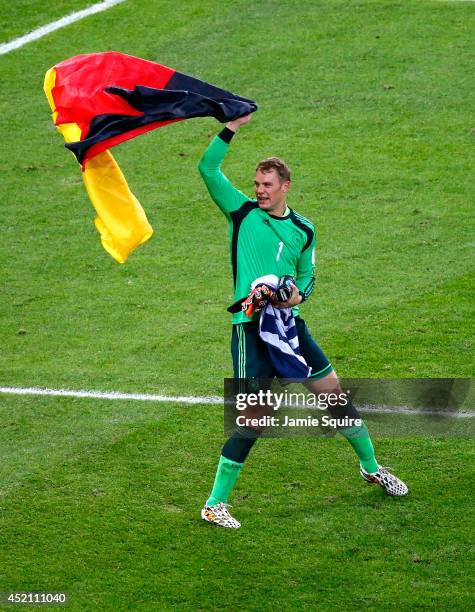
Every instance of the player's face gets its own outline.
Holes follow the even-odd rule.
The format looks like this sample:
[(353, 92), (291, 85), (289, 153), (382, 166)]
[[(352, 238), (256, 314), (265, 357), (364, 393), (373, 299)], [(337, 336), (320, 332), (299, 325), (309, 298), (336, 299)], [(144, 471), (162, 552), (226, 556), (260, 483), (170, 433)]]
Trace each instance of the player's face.
[(255, 177), (255, 194), (260, 208), (272, 214), (282, 214), (285, 210), (285, 197), (290, 187), (290, 181), (284, 181), (282, 182), (276, 170), (273, 169), (268, 172), (257, 171)]

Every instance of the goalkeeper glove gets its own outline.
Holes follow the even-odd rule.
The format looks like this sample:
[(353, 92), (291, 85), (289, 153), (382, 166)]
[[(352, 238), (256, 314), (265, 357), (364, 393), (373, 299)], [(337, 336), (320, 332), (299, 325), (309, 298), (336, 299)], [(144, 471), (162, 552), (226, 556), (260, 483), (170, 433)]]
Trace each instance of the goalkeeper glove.
[(257, 286), (251, 291), (246, 299), (242, 303), (242, 312), (243, 310), (248, 318), (255, 312), (259, 312), (264, 307), (274, 294), (274, 291), (268, 286), (264, 284)]
[(289, 275), (286, 275), (281, 277), (279, 281), (279, 285), (276, 291), (275, 299), (280, 302), (285, 302), (291, 298), (295, 284), (293, 277)]

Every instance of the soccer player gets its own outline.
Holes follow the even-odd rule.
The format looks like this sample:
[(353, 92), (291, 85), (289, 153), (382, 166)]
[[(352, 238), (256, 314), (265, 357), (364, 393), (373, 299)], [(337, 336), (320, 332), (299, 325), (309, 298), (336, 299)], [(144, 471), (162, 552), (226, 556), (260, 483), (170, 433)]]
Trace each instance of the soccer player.
[[(212, 141), (199, 162), (199, 170), (211, 197), (226, 217), (230, 227), (232, 270), (234, 282), (234, 303), (238, 304), (248, 297), (253, 281), (265, 275), (274, 274), (279, 278), (290, 274), (295, 280), (289, 300), (273, 304), (279, 308), (292, 308), (298, 334), (300, 352), (312, 370), (305, 384), (311, 393), (342, 393), (338, 379), (327, 357), (312, 337), (304, 321), (299, 315), (299, 306), (309, 298), (314, 286), (315, 230), (313, 223), (287, 206), (287, 197), (291, 184), (290, 170), (281, 159), (272, 157), (262, 161), (257, 165), (255, 177), (255, 199), (251, 199), (234, 187), (220, 169), (233, 137), (240, 127), (250, 121), (251, 114), (230, 122)], [(222, 448), (212, 491), (200, 514), (204, 520), (222, 527), (239, 528), (241, 524), (229, 513), (227, 501), (247, 457), (261, 430), (239, 426)], [(254, 313), (249, 318), (240, 308), (233, 313), (231, 349), (235, 379), (269, 379), (277, 375), (270, 361), (267, 346), (259, 337), (258, 314)], [(339, 432), (347, 439), (358, 456), (362, 478), (371, 483), (377, 483), (390, 495), (400, 496), (408, 494), (407, 486), (376, 461), (373, 446), (367, 429), (363, 422), (360, 427), (339, 428)], [(330, 409), (331, 417), (357, 419), (362, 418), (350, 403)]]

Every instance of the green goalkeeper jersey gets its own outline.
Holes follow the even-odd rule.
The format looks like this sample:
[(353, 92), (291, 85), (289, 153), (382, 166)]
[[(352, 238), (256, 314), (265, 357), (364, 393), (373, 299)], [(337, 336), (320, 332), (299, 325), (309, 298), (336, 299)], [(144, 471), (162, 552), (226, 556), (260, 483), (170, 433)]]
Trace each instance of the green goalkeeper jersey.
[[(234, 285), (234, 303), (247, 297), (250, 291), (252, 282), (257, 278), (269, 274), (293, 276), (304, 301), (308, 298), (314, 287), (315, 248), (316, 234), (312, 223), (291, 209), (282, 217), (274, 216), (260, 209), (256, 200), (250, 198), (234, 187), (227, 177), (221, 172), (221, 165), (228, 150), (232, 132), (225, 129), (222, 133), (214, 138), (208, 147), (199, 163), (199, 170), (212, 198), (228, 220)], [(250, 319), (242, 312), (233, 313), (233, 323), (240, 323), (257, 319), (255, 313)], [(298, 315), (299, 307), (293, 307), (294, 316)]]

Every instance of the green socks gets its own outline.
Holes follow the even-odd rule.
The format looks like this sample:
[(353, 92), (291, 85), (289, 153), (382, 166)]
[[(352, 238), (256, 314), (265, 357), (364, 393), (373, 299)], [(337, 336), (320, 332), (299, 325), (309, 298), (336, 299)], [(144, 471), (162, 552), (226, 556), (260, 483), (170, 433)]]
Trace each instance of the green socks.
[[(212, 506), (221, 502), (226, 503), (244, 464), (227, 458), (221, 454), (219, 461), (215, 478), (211, 494), (206, 503), (207, 506)], [(348, 441), (351, 445), (356, 453), (364, 470), (369, 473), (377, 472), (378, 468), (378, 464), (375, 457), (373, 445), (366, 425), (364, 423), (360, 426), (341, 429), (339, 431)]]
[(219, 461), (214, 483), (211, 494), (206, 503), (207, 506), (212, 506), (221, 502), (227, 503), (228, 497), (234, 486), (238, 476), (244, 464), (233, 461), (221, 455)]
[(373, 445), (366, 425), (364, 423), (360, 426), (340, 429), (339, 432), (346, 438), (353, 448), (357, 455), (364, 470), (369, 473), (373, 473), (378, 471), (378, 464), (376, 460)]

